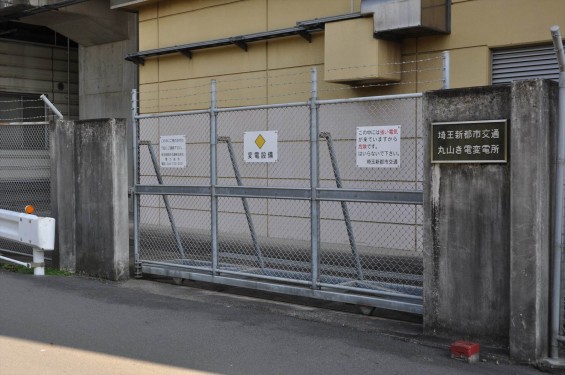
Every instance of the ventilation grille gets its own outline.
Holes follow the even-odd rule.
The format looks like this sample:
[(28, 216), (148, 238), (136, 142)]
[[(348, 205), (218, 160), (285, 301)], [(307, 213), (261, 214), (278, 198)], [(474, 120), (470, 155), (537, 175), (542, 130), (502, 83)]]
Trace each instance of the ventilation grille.
[(514, 80), (540, 78), (559, 80), (559, 68), (556, 55), (552, 45), (533, 47), (498, 50), (493, 50), (492, 55), (492, 85), (509, 83)]

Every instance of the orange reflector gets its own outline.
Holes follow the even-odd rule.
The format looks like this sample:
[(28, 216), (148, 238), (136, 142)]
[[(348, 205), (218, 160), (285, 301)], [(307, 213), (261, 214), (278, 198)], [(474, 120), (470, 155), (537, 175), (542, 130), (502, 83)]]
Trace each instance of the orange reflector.
[(29, 205), (25, 206), (25, 212), (28, 214), (33, 214), (35, 210), (35, 209), (32, 205)]

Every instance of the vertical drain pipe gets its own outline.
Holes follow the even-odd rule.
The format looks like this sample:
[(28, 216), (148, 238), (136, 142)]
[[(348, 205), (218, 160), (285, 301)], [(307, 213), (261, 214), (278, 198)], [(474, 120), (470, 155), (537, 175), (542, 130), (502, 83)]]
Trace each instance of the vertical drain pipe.
[(558, 26), (552, 26), (551, 31), (553, 41), (559, 64), (560, 71), (559, 78), (559, 109), (558, 132), (556, 156), (556, 162), (557, 160), (554, 193), (554, 201), (556, 205), (554, 223), (554, 243), (553, 260), (551, 306), (551, 325), (550, 329), (551, 335), (551, 358), (558, 358), (559, 354), (558, 349), (560, 316), (561, 296), (561, 261), (563, 246), (562, 238), (564, 207), (564, 179), (565, 157), (565, 55), (561, 35)]

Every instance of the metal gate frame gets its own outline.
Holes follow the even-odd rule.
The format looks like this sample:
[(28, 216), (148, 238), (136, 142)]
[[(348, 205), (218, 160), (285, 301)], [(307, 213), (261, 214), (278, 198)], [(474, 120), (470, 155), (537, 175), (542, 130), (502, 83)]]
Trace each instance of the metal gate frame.
[[(380, 190), (340, 188), (339, 170), (334, 166), (337, 188), (324, 188), (320, 187), (319, 157), (320, 137), (326, 138), (332, 154), (329, 134), (320, 134), (318, 117), (320, 105), (412, 98), (421, 102), (422, 94), (410, 94), (335, 100), (317, 100), (317, 73), (315, 67), (311, 73), (311, 98), (308, 102), (229, 108), (216, 108), (216, 81), (211, 82), (211, 105), (209, 110), (141, 115), (137, 113), (137, 90), (132, 91), (133, 145), (134, 185), (132, 189), (134, 205), (134, 241), (136, 272), (139, 278), (143, 274), (149, 274), (214, 283), (319, 299), (382, 308), (419, 314), (423, 313), (421, 292), (417, 295), (386, 290), (373, 290), (324, 282), (320, 275), (320, 202), (341, 202), (343, 213), (347, 224), (347, 202), (423, 205), (423, 190)], [(217, 134), (217, 118), (220, 113), (252, 110), (297, 107), (308, 106), (310, 113), (310, 188), (303, 188), (243, 186), (238, 178), (238, 186), (219, 186), (218, 181), (217, 156), (218, 142), (230, 142)], [(273, 276), (269, 277), (221, 270), (218, 266), (218, 198), (241, 198), (245, 205), (246, 198), (281, 199), (299, 200), (310, 203), (310, 251), (311, 257), (310, 280), (292, 280)], [(188, 115), (208, 114), (210, 123), (210, 184), (205, 186), (163, 185), (160, 178), (159, 185), (144, 185), (140, 183), (139, 168), (140, 139), (138, 134), (140, 120), (172, 116)], [(170, 212), (167, 196), (181, 195), (210, 198), (211, 231), (210, 245), (212, 257), (209, 269), (179, 264), (143, 260), (140, 256), (140, 200), (143, 195), (155, 195), (163, 197), (171, 225), (180, 254), (184, 254), (175, 223)], [(353, 257), (357, 258), (355, 244), (351, 234), (349, 238)], [(152, 150), (149, 144), (157, 177), (159, 174)], [(253, 229), (246, 209), (250, 231), (253, 239)], [(358, 277), (362, 280), (362, 274), (356, 261)], [(260, 248), (255, 255), (261, 259)], [(234, 163), (236, 178), (238, 173)]]

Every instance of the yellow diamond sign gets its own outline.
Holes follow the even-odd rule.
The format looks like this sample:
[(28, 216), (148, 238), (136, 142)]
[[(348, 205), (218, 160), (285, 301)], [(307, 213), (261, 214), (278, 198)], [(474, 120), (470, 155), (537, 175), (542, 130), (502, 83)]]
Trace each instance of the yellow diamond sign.
[(246, 163), (274, 163), (278, 161), (278, 131), (273, 131), (264, 130), (260, 131), (244, 132), (243, 156)]
[(261, 134), (256, 138), (255, 143), (259, 148), (259, 149), (263, 149), (262, 148), (266, 142), (266, 141), (262, 135)]

